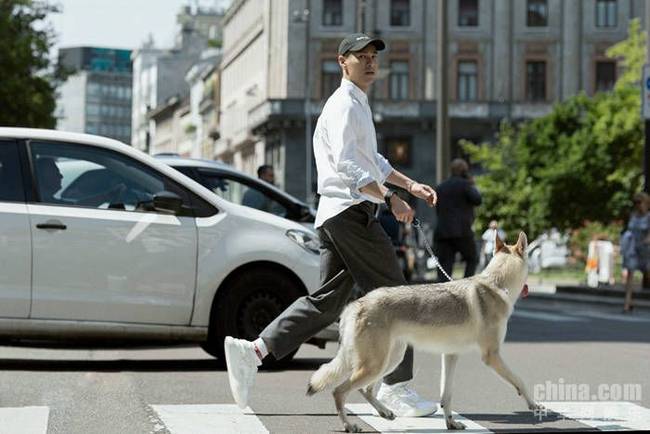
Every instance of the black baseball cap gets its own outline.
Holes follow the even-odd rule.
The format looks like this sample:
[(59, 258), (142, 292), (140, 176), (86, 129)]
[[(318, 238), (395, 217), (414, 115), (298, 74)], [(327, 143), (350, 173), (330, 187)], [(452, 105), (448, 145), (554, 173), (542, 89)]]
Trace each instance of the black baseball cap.
[(338, 55), (344, 55), (350, 51), (359, 51), (363, 49), (370, 44), (374, 45), (379, 52), (385, 49), (385, 44), (383, 40), (379, 38), (373, 38), (363, 33), (354, 33), (346, 36), (341, 42), (338, 48)]

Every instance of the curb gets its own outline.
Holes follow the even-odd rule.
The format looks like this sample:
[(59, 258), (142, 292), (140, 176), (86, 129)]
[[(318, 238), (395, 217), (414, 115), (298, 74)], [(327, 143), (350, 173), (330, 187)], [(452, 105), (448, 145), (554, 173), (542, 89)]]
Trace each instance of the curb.
[[(538, 293), (530, 292), (528, 298), (548, 300), (563, 301), (578, 303), (583, 303), (600, 304), (612, 306), (618, 306), (622, 308), (624, 302), (623, 297), (601, 296), (586, 294), (562, 293)], [(633, 303), (636, 308), (650, 309), (650, 301), (636, 298), (633, 298)]]

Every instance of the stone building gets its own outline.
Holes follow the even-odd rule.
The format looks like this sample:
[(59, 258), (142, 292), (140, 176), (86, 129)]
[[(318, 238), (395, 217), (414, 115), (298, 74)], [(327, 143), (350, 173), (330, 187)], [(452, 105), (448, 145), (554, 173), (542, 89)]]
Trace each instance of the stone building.
[(221, 67), (221, 135), (215, 147), (215, 156), (253, 174), (259, 164), (274, 164), (279, 184), (291, 194), (310, 199), (316, 184), (314, 166), (306, 163), (311, 159), (311, 133), (324, 101), (340, 82), (340, 70), (336, 60), (336, 48), (343, 35), (359, 30), (383, 37), (388, 47), (380, 56), (380, 76), (369, 96), (375, 119), (379, 148), (398, 169), (419, 180), (433, 184), (435, 180), (435, 77), (440, 67), (448, 68), (449, 77), (452, 154), (458, 155), (457, 140), (464, 139), (476, 141), (491, 140), (502, 119), (527, 119), (548, 113), (554, 103), (582, 91), (588, 94), (611, 89), (618, 73), (617, 62), (604, 56), (608, 47), (626, 38), (629, 20), (635, 17), (644, 18), (645, 1), (639, 0), (448, 0), (449, 60), (445, 65), (436, 65), (436, 2), (423, 0), (234, 0), (223, 20), (224, 47)]

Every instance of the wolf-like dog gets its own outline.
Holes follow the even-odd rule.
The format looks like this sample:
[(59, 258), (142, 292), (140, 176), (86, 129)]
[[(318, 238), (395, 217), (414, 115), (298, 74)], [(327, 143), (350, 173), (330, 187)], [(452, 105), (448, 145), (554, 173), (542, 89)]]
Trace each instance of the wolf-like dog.
[(377, 387), (383, 376), (395, 369), (401, 360), (408, 344), (425, 351), (442, 354), (441, 391), (440, 406), (443, 410), (447, 429), (465, 429), (464, 425), (452, 418), (451, 395), (452, 378), (459, 354), (478, 348), (483, 361), (514, 387), (525, 400), (530, 410), (544, 408), (532, 400), (523, 382), (507, 366), (500, 355), (500, 348), (505, 339), (507, 324), (515, 303), (522, 292), (527, 292), (526, 282), (528, 271), (526, 257), (527, 239), (525, 233), (521, 232), (515, 245), (506, 245), (497, 237), (494, 257), (481, 274), (460, 280), (437, 284), (421, 284), (377, 289), (348, 305), (340, 317), (340, 345), (336, 358), (322, 366), (313, 374), (309, 382), (307, 394), (311, 395), (331, 386), (337, 411), (347, 432), (360, 432), (359, 428), (348, 420), (345, 410), (346, 396), (356, 388), (383, 418), (394, 419), (394, 414), (375, 398)]

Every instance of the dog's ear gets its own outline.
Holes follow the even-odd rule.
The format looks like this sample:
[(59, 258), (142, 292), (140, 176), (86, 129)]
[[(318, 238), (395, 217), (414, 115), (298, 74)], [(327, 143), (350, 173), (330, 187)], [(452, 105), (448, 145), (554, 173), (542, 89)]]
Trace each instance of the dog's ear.
[(503, 250), (508, 250), (506, 246), (497, 233), (495, 236), (495, 245), (494, 254), (495, 254)]
[(518, 240), (516, 245), (515, 246), (515, 250), (517, 254), (523, 258), (525, 256), (527, 247), (528, 245), (527, 238), (526, 234), (523, 231), (519, 233), (519, 235)]

